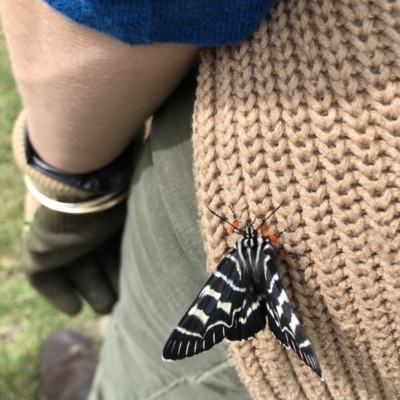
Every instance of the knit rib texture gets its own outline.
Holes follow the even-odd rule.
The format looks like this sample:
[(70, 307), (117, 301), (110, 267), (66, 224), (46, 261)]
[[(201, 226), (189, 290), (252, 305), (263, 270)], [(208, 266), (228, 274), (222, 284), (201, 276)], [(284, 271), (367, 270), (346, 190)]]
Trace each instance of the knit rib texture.
[(242, 379), (255, 400), (344, 399), (400, 399), (400, 72), (400, 0), (279, 0), (251, 38), (237, 45), (202, 51), (193, 125), (194, 166), (201, 225), (210, 273), (238, 237), (228, 234), (223, 222), (209, 212), (204, 205), (232, 220), (231, 206), (242, 223), (253, 219), (255, 215), (266, 215), (282, 202), (285, 203), (269, 221), (276, 232), (288, 229), (280, 238), (286, 250), (301, 254), (281, 263), (279, 273), (289, 297), (314, 347), (325, 377), (325, 383), (291, 351), (284, 349), (267, 329), (251, 340), (230, 345), (230, 349)]

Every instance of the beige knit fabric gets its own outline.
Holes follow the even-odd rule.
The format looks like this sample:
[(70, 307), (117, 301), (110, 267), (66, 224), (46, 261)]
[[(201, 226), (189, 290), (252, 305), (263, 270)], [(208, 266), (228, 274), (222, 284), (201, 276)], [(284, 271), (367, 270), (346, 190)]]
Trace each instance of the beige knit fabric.
[(400, 399), (400, 35), (400, 0), (279, 0), (252, 38), (236, 46), (203, 51), (194, 117), (195, 174), (202, 230), (211, 271), (237, 237), (228, 235), (224, 224), (208, 212), (204, 204), (231, 219), (230, 205), (242, 222), (256, 215), (265, 215), (284, 200), (284, 205), (270, 221), (275, 230), (290, 229), (281, 238), (286, 249), (305, 255), (297, 259), (292, 257), (279, 268), (282, 281), (315, 349), (326, 379), (325, 384), (290, 351), (285, 350), (267, 330), (252, 340), (230, 346), (241, 376), (256, 400), (275, 399)]

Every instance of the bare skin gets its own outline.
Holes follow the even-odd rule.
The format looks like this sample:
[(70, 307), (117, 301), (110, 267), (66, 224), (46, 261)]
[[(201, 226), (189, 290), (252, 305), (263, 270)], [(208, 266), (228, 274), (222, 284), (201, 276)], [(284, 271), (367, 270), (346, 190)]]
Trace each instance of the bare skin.
[(187, 73), (199, 50), (196, 46), (161, 44), (146, 46), (128, 46), (111, 38), (71, 22), (53, 10), (41, 0), (0, 0), (0, 13), (9, 48), (14, 74), (27, 114), (30, 140), (38, 155), (49, 164), (70, 173), (83, 173), (93, 171), (107, 165), (123, 151), (134, 136), (135, 132), (169, 95)]

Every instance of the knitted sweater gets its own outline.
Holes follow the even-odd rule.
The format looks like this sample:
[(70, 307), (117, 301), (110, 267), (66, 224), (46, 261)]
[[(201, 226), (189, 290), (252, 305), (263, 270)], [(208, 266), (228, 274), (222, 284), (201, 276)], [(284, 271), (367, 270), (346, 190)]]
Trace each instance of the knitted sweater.
[(195, 174), (202, 231), (211, 271), (237, 238), (229, 236), (220, 221), (206, 210), (203, 204), (224, 215), (231, 215), (230, 205), (243, 223), (257, 215), (266, 215), (284, 200), (284, 204), (270, 221), (277, 231), (289, 230), (280, 238), (286, 249), (303, 255), (281, 263), (280, 274), (284, 286), (314, 347), (325, 376), (325, 383), (291, 351), (285, 350), (267, 329), (252, 340), (230, 345), (230, 349), (242, 378), (256, 400), (346, 399), (399, 399), (400, 392), (400, 0), (278, 0), (258, 30), (247, 40), (235, 46), (205, 50), (202, 54), (194, 117)]

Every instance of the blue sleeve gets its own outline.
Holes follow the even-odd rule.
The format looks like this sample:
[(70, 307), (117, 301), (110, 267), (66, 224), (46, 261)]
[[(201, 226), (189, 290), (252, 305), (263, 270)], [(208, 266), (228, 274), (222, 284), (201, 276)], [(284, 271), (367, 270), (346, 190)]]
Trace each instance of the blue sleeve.
[(70, 19), (80, 24), (111, 36), (123, 42), (130, 44), (175, 43), (182, 43), (209, 46), (232, 44), (246, 38), (255, 30), (274, 0), (44, 0), (52, 7)]

